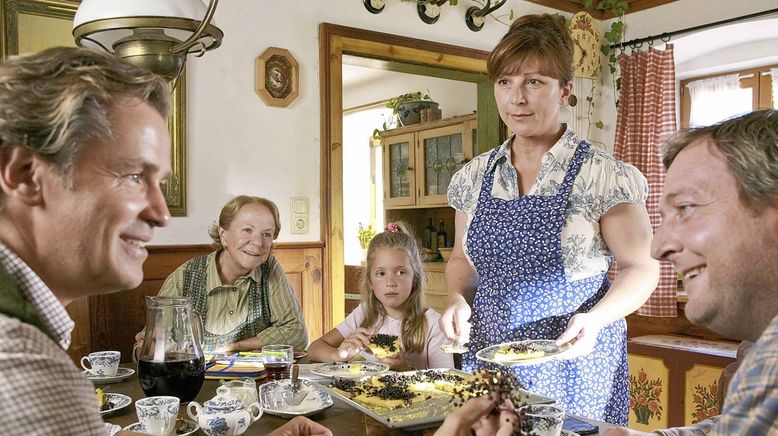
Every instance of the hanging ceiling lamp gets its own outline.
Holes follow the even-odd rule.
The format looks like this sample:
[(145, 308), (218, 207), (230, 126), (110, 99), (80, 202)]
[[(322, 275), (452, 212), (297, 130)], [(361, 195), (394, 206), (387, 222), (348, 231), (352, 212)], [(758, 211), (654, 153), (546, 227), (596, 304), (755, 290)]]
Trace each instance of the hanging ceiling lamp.
[(211, 21), (219, 0), (211, 0), (207, 7), (199, 0), (83, 0), (75, 14), (73, 32), (77, 46), (99, 48), (162, 76), (168, 80), (174, 80), (179, 76), (185, 64), (187, 54), (192, 53), (199, 57), (207, 51), (219, 47), (224, 33)]

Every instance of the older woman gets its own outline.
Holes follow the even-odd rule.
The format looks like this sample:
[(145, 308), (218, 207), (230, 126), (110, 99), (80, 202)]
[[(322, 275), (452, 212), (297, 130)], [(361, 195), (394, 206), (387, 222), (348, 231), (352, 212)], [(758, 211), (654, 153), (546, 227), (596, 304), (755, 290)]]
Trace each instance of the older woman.
[[(625, 316), (638, 308), (648, 297), (658, 281), (658, 264), (650, 256), (651, 229), (645, 206), (647, 182), (636, 168), (615, 160), (612, 156), (582, 140), (567, 125), (560, 123), (560, 110), (571, 96), (573, 44), (562, 16), (530, 15), (518, 18), (493, 51), (487, 64), (500, 116), (513, 134), (504, 144), (472, 160), (453, 177), (448, 191), (450, 204), (456, 209), (456, 235), (454, 249), (446, 270), (450, 304), (440, 321), (443, 333), (461, 343), (470, 340), (469, 352), (463, 355), (463, 368), (470, 371), (479, 365), (474, 353), (485, 346), (526, 339), (555, 339), (559, 345), (569, 346), (565, 360), (513, 368), (519, 379), (533, 391), (560, 401), (569, 413), (620, 424), (627, 423), (629, 405)], [(611, 285), (606, 275), (613, 257), (618, 261), (619, 273)]]
[[(307, 334), (300, 307), (281, 266), (272, 253), (273, 242), (280, 230), (278, 209), (272, 201), (259, 197), (240, 195), (227, 202), (220, 213), (218, 225), (214, 224), (208, 231), (216, 249), (209, 254), (189, 260), (168, 276), (159, 292), (159, 296), (185, 296), (189, 298), (194, 309), (200, 313), (204, 322), (204, 343), (206, 349), (223, 352), (260, 349), (265, 344), (289, 344), (299, 349), (307, 347)], [(143, 341), (143, 331), (136, 335), (136, 341)]]

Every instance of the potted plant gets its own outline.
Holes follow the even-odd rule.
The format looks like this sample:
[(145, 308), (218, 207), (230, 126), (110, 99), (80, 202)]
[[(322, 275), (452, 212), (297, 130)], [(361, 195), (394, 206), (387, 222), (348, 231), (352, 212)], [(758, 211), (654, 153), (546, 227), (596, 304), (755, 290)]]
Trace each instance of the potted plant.
[(377, 231), (371, 223), (367, 227), (363, 227), (361, 221), (358, 225), (358, 237), (360, 246), (362, 250), (363, 263), (366, 261), (367, 249), (371, 240), (377, 233)]
[[(384, 122), (381, 130), (387, 130), (393, 126), (405, 126), (421, 122), (421, 111), (424, 109), (438, 110), (438, 103), (433, 101), (429, 95), (418, 91), (400, 95), (389, 99), (385, 105), (385, 107), (392, 109), (392, 119), (388, 123)], [(380, 139), (380, 129), (375, 129), (373, 133), (374, 138)]]

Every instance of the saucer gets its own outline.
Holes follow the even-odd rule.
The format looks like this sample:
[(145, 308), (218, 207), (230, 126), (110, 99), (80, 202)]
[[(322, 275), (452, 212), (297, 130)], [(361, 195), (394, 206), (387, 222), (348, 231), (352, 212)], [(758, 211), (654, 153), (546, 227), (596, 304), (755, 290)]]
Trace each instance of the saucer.
[[(188, 436), (193, 434), (199, 429), (199, 425), (193, 421), (188, 419), (182, 418), (178, 418), (176, 424), (176, 429), (174, 433), (175, 436)], [(139, 422), (136, 422), (121, 429), (124, 430), (140, 433), (145, 433), (145, 428), (143, 424)]]
[(85, 377), (91, 381), (96, 384), (104, 384), (116, 382), (121, 381), (129, 377), (135, 373), (135, 369), (119, 367), (115, 375), (111, 376), (99, 375), (93, 374), (89, 371), (85, 370), (81, 372)]
[(317, 383), (307, 380), (300, 380), (302, 387), (302, 391), (306, 391), (307, 395), (299, 405), (293, 406), (288, 404), (282, 399), (284, 390), (289, 388), (291, 383), (289, 379), (267, 382), (259, 387), (259, 394), (261, 405), (265, 413), (282, 417), (283, 418), (292, 418), (296, 416), (306, 416), (313, 415), (332, 406), (333, 402), (332, 398), (327, 390)]
[(100, 414), (104, 416), (124, 408), (128, 406), (132, 403), (132, 399), (126, 395), (115, 393), (104, 393), (105, 401), (110, 403), (111, 407), (105, 410), (101, 410)]

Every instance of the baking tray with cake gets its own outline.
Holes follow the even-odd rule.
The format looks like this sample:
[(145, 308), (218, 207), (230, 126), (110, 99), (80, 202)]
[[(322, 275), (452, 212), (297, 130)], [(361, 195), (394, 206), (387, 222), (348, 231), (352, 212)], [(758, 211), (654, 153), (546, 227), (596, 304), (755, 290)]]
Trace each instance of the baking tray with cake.
[[(412, 431), (439, 425), (463, 400), (461, 393), (475, 376), (459, 370), (445, 368), (402, 372), (363, 377), (358, 379), (334, 378), (329, 385), (325, 385), (333, 396), (389, 427)], [(527, 404), (549, 404), (555, 401), (551, 399), (521, 390), (525, 396)]]

